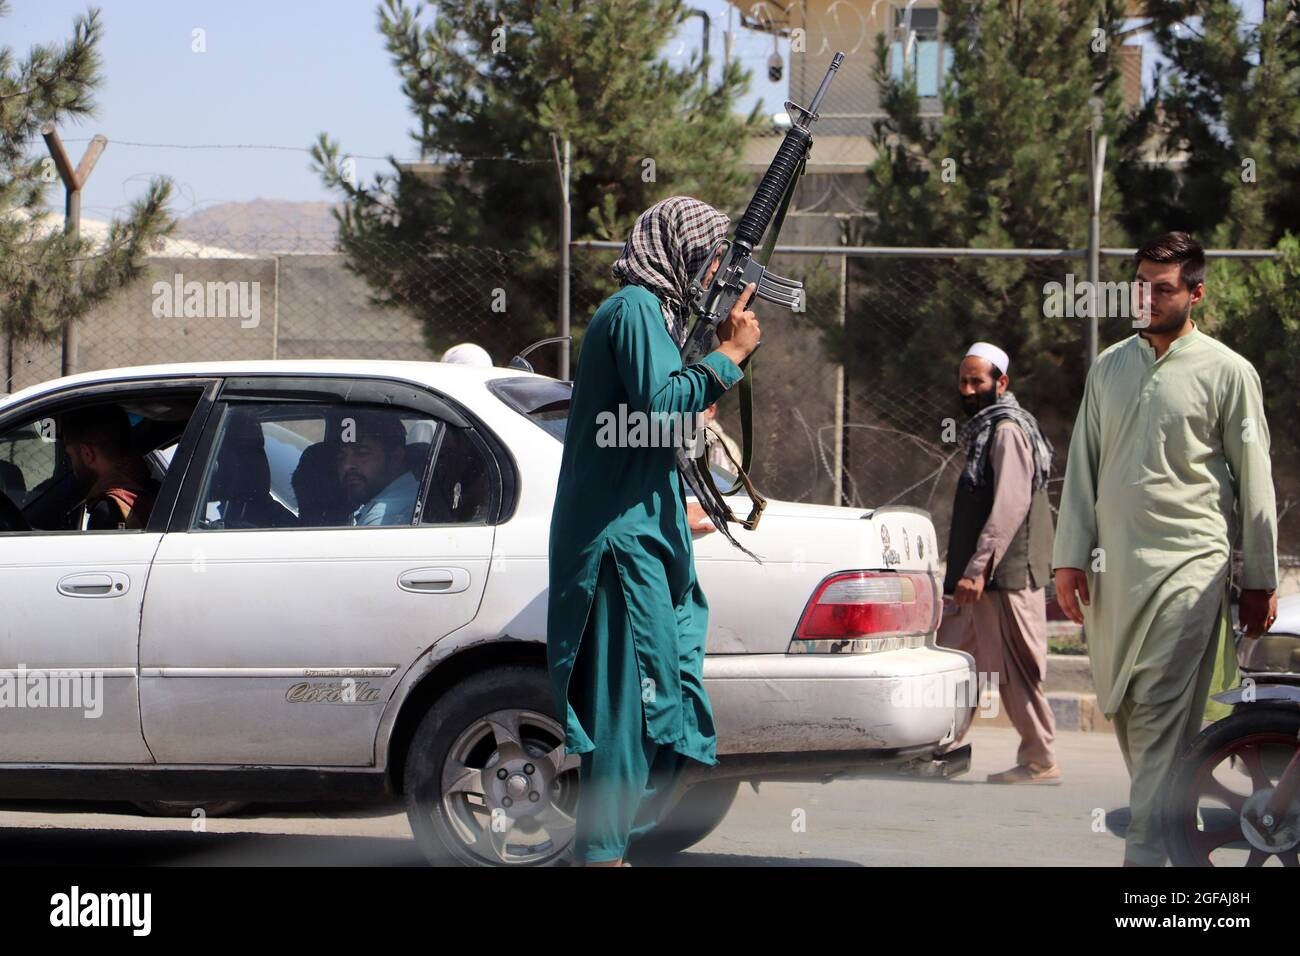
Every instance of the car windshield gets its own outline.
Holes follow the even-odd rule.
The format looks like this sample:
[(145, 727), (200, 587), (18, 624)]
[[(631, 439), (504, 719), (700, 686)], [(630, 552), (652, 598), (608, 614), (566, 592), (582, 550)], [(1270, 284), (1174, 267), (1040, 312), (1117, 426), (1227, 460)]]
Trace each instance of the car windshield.
[(573, 383), (538, 377), (518, 377), (492, 380), (488, 384), (489, 390), (511, 408), (528, 418), (559, 441), (564, 441)]

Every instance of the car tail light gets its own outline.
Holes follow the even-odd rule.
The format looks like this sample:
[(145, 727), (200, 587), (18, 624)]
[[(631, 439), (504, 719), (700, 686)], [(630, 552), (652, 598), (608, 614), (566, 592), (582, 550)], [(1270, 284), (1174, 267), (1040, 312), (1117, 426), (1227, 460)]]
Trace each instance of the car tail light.
[(931, 574), (855, 571), (834, 574), (821, 582), (804, 612), (795, 633), (797, 640), (853, 639), (928, 634), (938, 626), (939, 596), (935, 579)]

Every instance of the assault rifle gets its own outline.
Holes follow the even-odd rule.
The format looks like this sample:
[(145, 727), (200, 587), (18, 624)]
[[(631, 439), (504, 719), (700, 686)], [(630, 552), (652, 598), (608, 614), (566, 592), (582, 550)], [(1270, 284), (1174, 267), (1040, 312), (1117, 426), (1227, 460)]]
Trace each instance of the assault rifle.
[[(714, 349), (717, 326), (726, 319), (749, 283), (756, 283), (755, 297), (794, 310), (802, 305), (803, 283), (770, 273), (766, 267), (798, 180), (803, 171), (812, 145), (811, 125), (818, 119), (818, 110), (845, 55), (838, 51), (807, 109), (787, 101), (784, 106), (794, 120), (731, 238), (719, 239), (692, 282), (690, 306), (697, 317), (682, 347), (682, 365), (694, 364)], [(752, 463), (752, 370), (741, 380), (742, 462), (737, 463), (739, 478), (726, 492), (718, 491), (705, 459), (691, 458), (683, 462), (683, 475), (717, 528), (740, 549), (754, 555), (738, 543), (726, 527), (728, 521), (739, 523), (748, 530), (755, 530), (767, 502), (754, 488), (748, 476)], [(753, 505), (748, 519), (737, 519), (723, 498), (745, 487)], [(705, 286), (708, 270), (721, 255), (721, 263), (711, 281)], [(741, 364), (748, 367), (757, 349)], [(754, 252), (767, 237), (759, 254)]]

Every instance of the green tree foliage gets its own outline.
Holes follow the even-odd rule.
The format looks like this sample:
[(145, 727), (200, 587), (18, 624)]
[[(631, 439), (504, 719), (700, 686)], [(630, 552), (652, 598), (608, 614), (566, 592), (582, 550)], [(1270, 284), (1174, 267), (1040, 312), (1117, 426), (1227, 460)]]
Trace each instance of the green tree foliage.
[(1170, 65), (1158, 75), (1154, 93), (1126, 134), (1128, 143), (1152, 142), (1160, 158), (1177, 162), (1152, 164), (1134, 150), (1128, 150), (1117, 177), (1125, 200), (1122, 220), (1135, 238), (1170, 229), (1184, 229), (1199, 237), (1207, 247), (1270, 247), (1300, 220), (1300, 1), (1271, 0), (1258, 23), (1250, 23), (1240, 5), (1229, 0), (1158, 1), (1147, 4), (1155, 41)]
[[(102, 81), (101, 62), (97, 49), (103, 34), (97, 10), (76, 19), (71, 40), (61, 45), (35, 46), (20, 60), (9, 47), (0, 48), (0, 333), (22, 339), (50, 340), (58, 335), (66, 324), (142, 273), (150, 244), (175, 226), (166, 209), (171, 186), (165, 178), (154, 179), (126, 216), (111, 223), (107, 239), (99, 245), (87, 239), (75, 241), (41, 222), (51, 199), (62, 200), (62, 185), (40, 135), (41, 126), (94, 115), (94, 91)], [(8, 4), (0, 0), (0, 18), (10, 14)]]
[[(380, 301), (403, 307), (423, 320), (429, 346), (436, 351), (468, 337), (487, 347), (499, 361), (556, 328), (559, 194), (550, 134), (572, 141), (572, 211), (574, 237), (622, 240), (638, 213), (671, 194), (689, 194), (727, 210), (748, 197), (748, 179), (737, 163), (746, 134), (757, 124), (758, 107), (746, 118), (732, 114), (735, 101), (747, 87), (749, 74), (733, 61), (716, 84), (702, 84), (698, 60), (676, 70), (659, 53), (684, 20), (687, 10), (681, 0), (495, 0), (451, 0), (438, 5), (436, 18), (404, 0), (386, 0), (378, 11), (379, 25), (416, 121), (412, 136), (420, 155), (445, 163), (436, 179), (404, 173), (396, 163), (369, 183), (355, 183), (342, 173), (342, 148), (323, 133), (313, 151), (317, 170), (344, 199), (338, 217), (341, 248)], [(574, 324), (586, 321), (580, 304), (613, 289), (603, 277), (575, 274)], [(504, 289), (505, 313), (491, 311), (496, 288)], [(484, 249), (496, 250), (499, 265), (487, 267)], [(453, 283), (456, 262), (463, 280)]]
[(1300, 360), (1296, 307), (1300, 302), (1300, 269), (1297, 265), (1297, 231), (1300, 220), (1300, 1), (1273, 0), (1263, 6), (1264, 18), (1252, 23), (1240, 5), (1224, 0), (1172, 3), (1162, 0), (1148, 4), (1156, 41), (1171, 65), (1158, 79), (1154, 93), (1129, 136), (1158, 144), (1163, 158), (1186, 160), (1177, 168), (1128, 162), (1120, 170), (1119, 181), (1124, 193), (1124, 218), (1137, 241), (1167, 229), (1186, 229), (1211, 248), (1278, 248), (1283, 256), (1274, 262), (1219, 259), (1211, 262), (1202, 317), (1207, 330), (1250, 359), (1261, 375), (1274, 444), (1282, 459), (1300, 461), (1300, 416), (1295, 379)]
[[(1091, 0), (1028, 0), (1010, 5), (996, 0), (943, 0), (944, 42), (953, 58), (941, 92), (942, 116), (925, 115), (910, 71), (897, 81), (890, 70), (888, 36), (877, 36), (875, 77), (887, 117), (875, 123), (876, 160), (869, 169), (865, 205), (873, 214), (845, 237), (852, 244), (1014, 248), (1078, 248), (1087, 244), (1088, 184), (1086, 133), (1098, 104), (1104, 132), (1114, 137), (1124, 123), (1117, 65), (1123, 3)], [(1070, 414), (1085, 372), (1082, 318), (1045, 315), (1045, 284), (1082, 269), (1082, 262), (1014, 259), (899, 260), (861, 259), (853, 264), (854, 294), (844, 332), (828, 331), (829, 348), (846, 360), (855, 377), (896, 400), (880, 404), (881, 414), (910, 429), (933, 426), (938, 441), (937, 411), (955, 413), (955, 369), (967, 345), (980, 338), (995, 341), (1017, 357), (1013, 390), (1034, 412)], [(1120, 240), (1117, 193), (1109, 189), (1102, 212), (1103, 243)]]
[(1279, 258), (1242, 264), (1222, 259), (1213, 263), (1207, 274), (1206, 316), (1216, 335), (1252, 360), (1265, 385), (1265, 397), (1273, 440), (1295, 451), (1297, 439), (1296, 423), (1300, 421), (1300, 389), (1294, 384), (1300, 365), (1300, 239), (1288, 234), (1277, 244)]

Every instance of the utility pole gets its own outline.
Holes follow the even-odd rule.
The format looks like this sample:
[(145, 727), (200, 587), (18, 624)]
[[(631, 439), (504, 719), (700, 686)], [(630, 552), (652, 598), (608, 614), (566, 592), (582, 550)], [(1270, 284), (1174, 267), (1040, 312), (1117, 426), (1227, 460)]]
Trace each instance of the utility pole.
[(1101, 133), (1102, 123), (1102, 102), (1094, 97), (1091, 101), (1094, 119), (1087, 132), (1088, 152), (1089, 196), (1088, 278), (1090, 285), (1089, 323), (1087, 333), (1088, 365), (1092, 366), (1097, 359), (1099, 330), (1097, 313), (1099, 306), (1100, 214), (1107, 137)]
[(711, 19), (708, 13), (700, 9), (690, 8), (687, 12), (687, 17), (698, 16), (702, 21), (703, 32), (702, 39), (702, 52), (700, 69), (702, 84), (707, 91), (708, 85), (708, 68), (709, 62), (708, 58), (711, 27)]
[[(847, 505), (844, 482), (846, 458), (848, 450), (847, 420), (848, 398), (848, 385), (845, 366), (842, 362), (836, 365), (836, 374), (834, 422), (833, 471), (834, 497), (832, 502), (838, 506)], [(838, 322), (842, 331), (846, 323), (847, 295), (847, 254), (839, 257), (839, 281)]]
[(730, 4), (727, 7), (727, 22), (726, 27), (723, 32), (723, 67), (724, 75), (732, 57), (733, 41), (734, 34), (733, 29), (734, 24), (733, 19), (734, 10)]
[(562, 380), (570, 380), (571, 341), (570, 334), (570, 292), (571, 270), (570, 264), (571, 228), (571, 214), (570, 191), (571, 184), (570, 141), (567, 136), (564, 141), (562, 156), (556, 135), (552, 132), (551, 141), (559, 180), (561, 199), (561, 228), (559, 294), (559, 320), (558, 335), (562, 337), (558, 377)]
[[(75, 242), (79, 239), (79, 229), (81, 190), (108, 141), (103, 135), (96, 135), (87, 148), (79, 164), (74, 169), (52, 122), (41, 127), (41, 133), (65, 187), (65, 234)], [(69, 318), (64, 327), (61, 374), (66, 376), (75, 372), (78, 364), (78, 351), (77, 330), (73, 320)], [(80, 263), (74, 263), (74, 277), (80, 270)]]

